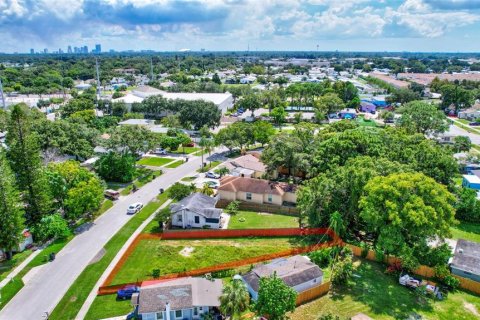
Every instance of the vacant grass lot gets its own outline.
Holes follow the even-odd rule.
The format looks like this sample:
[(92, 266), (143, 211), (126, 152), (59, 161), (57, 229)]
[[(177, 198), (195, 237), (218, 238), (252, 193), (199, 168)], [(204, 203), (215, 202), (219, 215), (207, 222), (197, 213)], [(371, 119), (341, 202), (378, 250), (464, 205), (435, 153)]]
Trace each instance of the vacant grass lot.
[[(149, 278), (153, 269), (160, 269), (161, 275), (186, 271), (215, 265), (227, 262), (253, 257), (285, 250), (295, 245), (293, 240), (286, 238), (269, 238), (255, 239), (250, 239), (187, 240), (143, 240), (127, 260), (113, 281), (112, 285), (132, 282)], [(189, 256), (182, 255), (180, 252), (187, 247), (192, 247), (193, 249)]]
[(274, 214), (254, 212), (246, 211), (239, 211), (235, 216), (231, 216), (228, 227), (230, 229), (251, 229), (274, 228), (293, 228), (298, 227), (298, 218), (293, 216)]
[(140, 212), (133, 216), (130, 221), (121, 228), (110, 240), (104, 247), (106, 251), (103, 257), (95, 263), (91, 264), (83, 271), (57, 305), (50, 315), (49, 319), (54, 320), (74, 319), (95, 284), (117, 253), (135, 230), (140, 226), (142, 222), (164, 203), (167, 199), (167, 192), (158, 196), (157, 201), (151, 202), (144, 207)]
[(480, 224), (478, 223), (461, 222), (460, 224), (456, 226), (451, 228), (452, 235), (454, 239), (463, 239), (471, 241), (480, 242)]
[(480, 297), (460, 291), (449, 294), (446, 300), (442, 301), (427, 300), (426, 304), (419, 303), (414, 292), (399, 285), (397, 279), (384, 273), (385, 266), (373, 262), (357, 260), (356, 269), (352, 278), (346, 286), (333, 290), (327, 295), (297, 308), (289, 317), (294, 320), (317, 319), (320, 315), (330, 313), (337, 315), (343, 319), (348, 319), (361, 311), (374, 319), (407, 319), (410, 314), (415, 313), (421, 314), (426, 319), (479, 319), (470, 309), (480, 311)]
[(175, 160), (171, 158), (155, 157), (145, 157), (138, 161), (137, 160), (137, 164), (140, 165), (152, 166), (156, 166), (160, 167), (173, 161)]

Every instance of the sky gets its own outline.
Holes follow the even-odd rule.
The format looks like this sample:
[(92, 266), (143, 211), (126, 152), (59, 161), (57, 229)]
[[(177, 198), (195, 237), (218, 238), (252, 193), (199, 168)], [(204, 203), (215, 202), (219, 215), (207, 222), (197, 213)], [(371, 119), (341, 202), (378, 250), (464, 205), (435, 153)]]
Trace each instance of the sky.
[(302, 50), (319, 51), (375, 51), (480, 52), (480, 0), (0, 0), (0, 52), (28, 52), (32, 47), (37, 51), (47, 48), (51, 51), (76, 46), (88, 45), (91, 50), (96, 43), (102, 44), (102, 50), (141, 50), (174, 51), (183, 49), (215, 51), (274, 50)]

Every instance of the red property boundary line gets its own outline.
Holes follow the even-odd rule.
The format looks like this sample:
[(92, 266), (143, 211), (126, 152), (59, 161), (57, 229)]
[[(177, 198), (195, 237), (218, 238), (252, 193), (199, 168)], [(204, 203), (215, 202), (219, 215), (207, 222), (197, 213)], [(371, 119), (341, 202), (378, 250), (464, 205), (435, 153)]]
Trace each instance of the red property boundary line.
[(221, 230), (188, 230), (174, 231), (168, 230), (163, 233), (151, 234), (140, 234), (136, 237), (107, 278), (98, 291), (98, 295), (103, 295), (114, 294), (119, 289), (127, 285), (135, 285), (140, 286), (145, 283), (151, 283), (153, 279), (146, 279), (144, 281), (114, 285), (110, 285), (128, 258), (138, 245), (140, 241), (148, 239), (178, 240), (183, 239), (209, 239), (230, 238), (253, 237), (275, 237), (298, 236), (321, 235), (328, 235), (331, 240), (324, 243), (291, 249), (241, 260), (233, 261), (203, 268), (177, 273), (165, 275), (153, 280), (159, 281), (190, 276), (197, 276), (212, 272), (230, 269), (242, 266), (261, 262), (283, 257), (306, 253), (337, 245), (344, 245), (343, 241), (333, 230), (326, 228), (282, 228), (280, 229), (255, 229)]

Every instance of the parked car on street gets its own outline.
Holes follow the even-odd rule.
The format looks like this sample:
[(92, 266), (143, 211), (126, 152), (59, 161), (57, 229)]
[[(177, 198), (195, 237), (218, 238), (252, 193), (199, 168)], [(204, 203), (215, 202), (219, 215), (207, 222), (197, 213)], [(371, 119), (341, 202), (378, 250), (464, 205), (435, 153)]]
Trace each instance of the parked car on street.
[(480, 126), (480, 122), (470, 122), (469, 125), (472, 126)]
[(129, 206), (127, 210), (127, 213), (130, 214), (134, 214), (141, 210), (143, 208), (143, 204), (139, 202), (138, 203), (134, 203)]
[(206, 173), (205, 176), (206, 178), (219, 179), (220, 177), (220, 175), (210, 171)]
[(106, 191), (105, 189), (104, 196), (107, 198), (111, 200), (118, 200), (120, 193), (118, 191), (114, 190), (107, 189)]
[(136, 286), (132, 285), (128, 285), (117, 291), (117, 299), (123, 300), (130, 299), (134, 293), (138, 293), (139, 292), (139, 288)]

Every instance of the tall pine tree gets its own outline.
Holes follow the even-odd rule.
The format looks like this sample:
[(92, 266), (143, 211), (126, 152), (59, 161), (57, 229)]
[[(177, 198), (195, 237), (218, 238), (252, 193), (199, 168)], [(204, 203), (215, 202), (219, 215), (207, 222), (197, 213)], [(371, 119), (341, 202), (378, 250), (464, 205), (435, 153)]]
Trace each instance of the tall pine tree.
[(7, 156), (10, 162), (11, 169), (15, 173), (19, 190), (22, 192), (26, 213), (26, 221), (27, 225), (32, 226), (39, 222), (41, 218), (51, 212), (52, 201), (46, 181), (46, 177), (42, 167), (39, 144), (35, 135), (31, 133), (30, 129), (31, 123), (29, 116), (30, 109), (24, 104), (18, 104), (13, 107), (8, 125), (7, 141), (8, 149)]
[(13, 249), (17, 247), (21, 239), (21, 233), (23, 229), (23, 214), (24, 216), (23, 205), (20, 195), (15, 185), (15, 178), (10, 168), (4, 152), (0, 150), (0, 227), (0, 248), (3, 248), (7, 254), (7, 258), (11, 258)]

